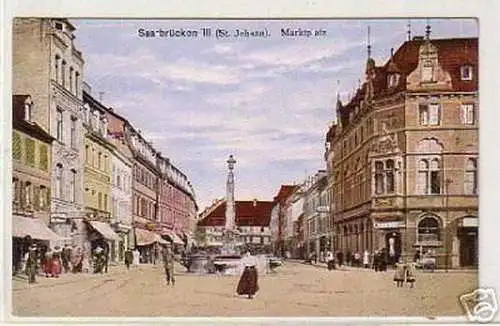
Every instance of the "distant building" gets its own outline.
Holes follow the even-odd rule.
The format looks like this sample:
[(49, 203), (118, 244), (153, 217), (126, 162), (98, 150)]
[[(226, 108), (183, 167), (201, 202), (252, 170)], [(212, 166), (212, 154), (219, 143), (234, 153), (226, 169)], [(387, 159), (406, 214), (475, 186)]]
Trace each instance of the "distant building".
[[(271, 250), (271, 232), (270, 227), (271, 211), (274, 203), (270, 201), (260, 201), (256, 200), (250, 201), (235, 201), (236, 225), (238, 232), (238, 240), (240, 245), (249, 245), (263, 248), (269, 251)], [(225, 228), (225, 219), (226, 201), (222, 200), (215, 203), (206, 213), (202, 213), (200, 220), (197, 225), (199, 231), (203, 232), (205, 240), (203, 244), (198, 244), (210, 247), (221, 247), (223, 243), (223, 232)]]
[(300, 187), (296, 185), (281, 185), (280, 189), (278, 193), (274, 198), (273, 203), (273, 218), (278, 220), (273, 220), (272, 224), (274, 228), (272, 229), (273, 235), (273, 239), (276, 239), (276, 243), (272, 244), (275, 249), (275, 254), (281, 256), (285, 256), (285, 252), (289, 249), (291, 239), (288, 239), (287, 234), (293, 235), (293, 225), (289, 227), (292, 228), (292, 231), (287, 232), (289, 223), (288, 221), (287, 214), (291, 207), (291, 202), (287, 199)]
[(435, 252), (439, 266), (477, 266), (478, 258), (478, 110), (478, 38), (430, 39), (430, 27), (426, 36), (407, 41), (392, 54), (387, 62), (380, 66), (368, 55), (365, 81), (347, 103), (337, 102), (337, 122), (331, 126), (327, 134), (327, 164), (332, 183), (332, 212), (335, 249), (345, 252), (373, 251), (384, 247), (393, 261), (402, 256), (411, 260), (416, 251)]

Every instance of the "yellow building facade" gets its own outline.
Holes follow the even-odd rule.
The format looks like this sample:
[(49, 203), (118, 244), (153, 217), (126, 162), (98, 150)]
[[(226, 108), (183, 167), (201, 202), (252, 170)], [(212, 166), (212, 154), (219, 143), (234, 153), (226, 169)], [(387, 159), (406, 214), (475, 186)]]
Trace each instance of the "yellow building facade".
[(111, 161), (112, 153), (112, 145), (106, 140), (102, 134), (87, 126), (87, 131), (85, 137), (84, 188), (84, 204), (86, 217), (91, 220), (97, 220), (109, 223), (111, 219), (111, 213), (112, 207), (111, 203), (112, 177)]

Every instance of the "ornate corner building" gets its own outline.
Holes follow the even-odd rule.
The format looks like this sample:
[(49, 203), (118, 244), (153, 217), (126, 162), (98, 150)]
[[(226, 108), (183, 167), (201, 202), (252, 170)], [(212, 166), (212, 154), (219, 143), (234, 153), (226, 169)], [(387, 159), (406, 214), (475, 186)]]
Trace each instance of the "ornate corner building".
[(335, 250), (352, 253), (385, 249), (389, 259), (393, 261), (401, 257), (412, 259), (416, 252), (430, 252), (435, 254), (438, 266), (450, 268), (477, 266), (478, 256), (478, 38), (431, 39), (429, 26), (426, 37), (414, 37), (395, 51), (384, 65), (378, 67), (368, 51), (364, 82), (345, 105), (338, 98), (336, 109), (337, 122), (330, 127), (326, 136), (326, 153), (327, 167), (332, 189), (332, 200), (330, 210), (333, 220), (333, 240)]

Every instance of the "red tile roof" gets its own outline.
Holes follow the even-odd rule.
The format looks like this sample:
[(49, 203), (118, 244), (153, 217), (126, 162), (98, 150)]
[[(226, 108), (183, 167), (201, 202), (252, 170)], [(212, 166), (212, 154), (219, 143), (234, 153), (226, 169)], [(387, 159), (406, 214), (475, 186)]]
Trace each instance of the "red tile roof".
[[(236, 210), (236, 226), (270, 226), (271, 212), (273, 206), (273, 202), (269, 201), (246, 201), (235, 201)], [(221, 201), (215, 209), (211, 211), (208, 215), (198, 222), (198, 226), (225, 226), (225, 219), (226, 201)]]
[(281, 187), (278, 193), (274, 198), (274, 202), (282, 202), (286, 200), (293, 192), (299, 188), (299, 186), (297, 185), (281, 185)]
[[(438, 61), (441, 67), (451, 75), (453, 90), (459, 92), (470, 92), (477, 91), (479, 79), (478, 58), (478, 38), (451, 38), (447, 39), (431, 39), (431, 43), (438, 49)], [(427, 41), (424, 39), (415, 39), (410, 41), (406, 41), (383, 66), (375, 67), (375, 77), (373, 83), (373, 95), (375, 99), (384, 97), (399, 92), (406, 90), (406, 83), (404, 82), (410, 73), (416, 69), (418, 65), (420, 47)], [(340, 120), (343, 126), (349, 125), (349, 113), (363, 100), (367, 86), (366, 81), (357, 91), (347, 104), (340, 107)], [(400, 82), (396, 87), (388, 88), (387, 79), (389, 72), (397, 70), (401, 75)], [(465, 65), (469, 65), (473, 67), (473, 79), (469, 81), (461, 80), (460, 68)]]

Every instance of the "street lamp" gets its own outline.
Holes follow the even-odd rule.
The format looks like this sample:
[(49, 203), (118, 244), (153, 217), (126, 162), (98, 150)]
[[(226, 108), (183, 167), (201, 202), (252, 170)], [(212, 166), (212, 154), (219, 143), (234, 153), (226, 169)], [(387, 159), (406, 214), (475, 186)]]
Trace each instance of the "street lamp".
[(452, 179), (448, 178), (445, 181), (446, 201), (446, 220), (444, 224), (444, 235), (445, 255), (445, 271), (448, 272), (449, 249), (448, 242), (447, 243), (448, 239), (447, 233), (448, 235), (449, 207), (449, 185), (454, 182), (453, 181)]

